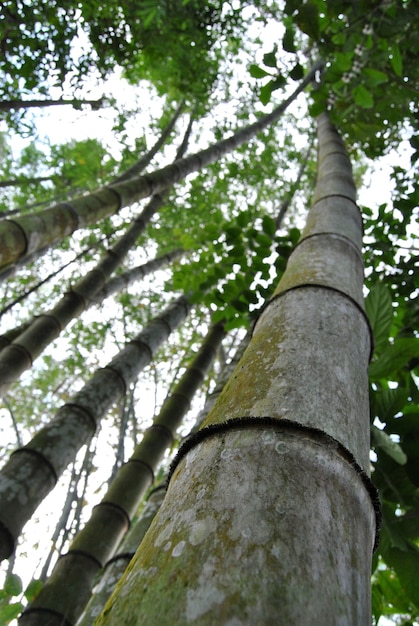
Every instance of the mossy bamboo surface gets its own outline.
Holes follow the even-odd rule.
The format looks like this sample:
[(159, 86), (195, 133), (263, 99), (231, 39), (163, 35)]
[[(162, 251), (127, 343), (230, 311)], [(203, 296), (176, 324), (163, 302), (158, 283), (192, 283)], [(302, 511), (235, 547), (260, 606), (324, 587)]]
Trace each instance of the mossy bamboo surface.
[(131, 382), (135, 380), (139, 373), (151, 360), (155, 352), (186, 317), (189, 311), (189, 299), (185, 296), (181, 296), (156, 317), (103, 368), (98, 370), (82, 389), (73, 396), (70, 401), (61, 407), (52, 421), (40, 430), (26, 446), (16, 451), (0, 472), (0, 558), (7, 558), (13, 551), (15, 542), (22, 528), (40, 503), (53, 487), (58, 477), (75, 457), (78, 451), (91, 437), (96, 430), (97, 424), (110, 408), (123, 394)]
[[(136, 447), (129, 461), (121, 467), (100, 504), (96, 506), (91, 517), (73, 541), (67, 553), (60, 558), (50, 577), (32, 604), (22, 615), (19, 622), (22, 626), (41, 626), (54, 614), (57, 626), (64, 619), (70, 624), (75, 624), (90, 596), (95, 574), (114, 554), (147, 489), (153, 482), (154, 474), (166, 451), (172, 443), (177, 429), (189, 408), (192, 398), (203, 381), (224, 336), (223, 324), (217, 324), (211, 328), (200, 349), (166, 401), (151, 427), (147, 429), (142, 440)], [(90, 572), (89, 576), (84, 576), (83, 591), (79, 587), (79, 570), (82, 560), (86, 560), (86, 571)], [(96, 571), (92, 564), (96, 564)]]
[(10, 220), (0, 220), (0, 268), (14, 263), (22, 257), (32, 254), (41, 247), (45, 249), (61, 241), (76, 230), (93, 224), (117, 212), (122, 208), (140, 200), (180, 181), (190, 174), (200, 170), (248, 141), (254, 136), (275, 122), (313, 79), (322, 64), (316, 64), (290, 96), (270, 113), (257, 121), (241, 129), (229, 138), (220, 141), (208, 148), (179, 160), (173, 164), (146, 175), (112, 184), (95, 192), (75, 199), (68, 203), (62, 203), (33, 215), (27, 215)]
[[(164, 487), (156, 487), (149, 497), (140, 518), (127, 534), (119, 547), (116, 555), (107, 563), (99, 584), (95, 588), (87, 606), (76, 626), (92, 626), (95, 619), (100, 613), (105, 604), (135, 553), (164, 499), (165, 491)], [(201, 425), (216, 401), (233, 370), (248, 344), (250, 337), (249, 331), (240, 343), (231, 362), (222, 369), (215, 387), (206, 400), (203, 408), (199, 413), (191, 433), (198, 431)]]
[(143, 509), (139, 518), (124, 538), (114, 557), (107, 563), (100, 581), (96, 586), (94, 592), (80, 618), (77, 622), (77, 626), (92, 626), (125, 570), (140, 544), (163, 501), (165, 494), (165, 487), (161, 486), (155, 488), (150, 494)]
[[(325, 228), (319, 228), (314, 215), (315, 230), (307, 229), (275, 293), (260, 316), (246, 352), (199, 432), (183, 445), (174, 464), (167, 495), (140, 548), (94, 626), (138, 626), (145, 623), (166, 626), (174, 624), (262, 626), (308, 626), (314, 624), (344, 624), (348, 626), (370, 626), (370, 565), (378, 516), (375, 491), (368, 478), (369, 424), (367, 367), (371, 350), (370, 328), (358, 296), (362, 287), (361, 258), (354, 250), (361, 233), (348, 234), (359, 219), (351, 173), (342, 142), (324, 114), (318, 121), (319, 162), (314, 204), (324, 203), (324, 212), (338, 210), (340, 219), (329, 221), (324, 215)], [(336, 269), (335, 242), (347, 253), (347, 260)], [(308, 239), (318, 247), (318, 256), (306, 255)], [(305, 282), (301, 257), (309, 264)], [(350, 214), (348, 232), (341, 222)], [(327, 159), (332, 152), (344, 158)], [(321, 169), (325, 157), (328, 169)], [(333, 176), (334, 159), (338, 167)], [(334, 233), (333, 222), (340, 224)]]

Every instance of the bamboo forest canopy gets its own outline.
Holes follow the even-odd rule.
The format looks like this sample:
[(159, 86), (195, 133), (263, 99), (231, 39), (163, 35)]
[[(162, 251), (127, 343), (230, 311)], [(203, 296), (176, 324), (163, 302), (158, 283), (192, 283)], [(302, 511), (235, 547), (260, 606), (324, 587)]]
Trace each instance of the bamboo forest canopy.
[[(11, 623), (47, 584), (59, 554), (79, 550), (93, 506), (110, 497), (107, 489), (131, 455), (161, 479), (181, 441), (212, 394), (224, 385), (242, 340), (274, 290), (301, 235), (316, 180), (316, 118), (327, 111), (343, 139), (352, 162), (363, 222), (366, 308), (376, 343), (370, 366), (371, 476), (381, 500), (382, 531), (372, 568), (372, 608), (374, 622), (384, 626), (386, 616), (405, 626), (419, 623), (419, 450), (417, 221), (419, 141), (419, 8), (416, 0), (320, 0), (252, 1), (151, 0), (147, 2), (4, 0), (0, 14), (0, 277), (3, 287), (0, 300), (0, 421), (1, 461), (8, 481), (26, 453), (10, 454), (26, 445), (28, 477), (36, 456), (50, 445), (48, 426), (78, 419), (78, 440), (57, 454), (54, 474), (24, 492), (33, 510), (0, 518), (0, 530), (11, 522), (3, 568), (4, 589), (0, 593), (0, 623)], [(127, 506), (123, 525), (96, 562), (105, 565), (131, 521), (148, 509), (141, 500), (151, 483), (150, 475), (138, 479), (142, 489)], [(92, 588), (87, 585), (74, 615), (81, 615)], [(145, 443), (152, 441), (157, 454), (152, 461)], [(99, 388), (104, 394), (94, 407), (91, 399)], [(182, 404), (184, 411), (168, 422)], [(56, 480), (57, 486), (41, 505)]]

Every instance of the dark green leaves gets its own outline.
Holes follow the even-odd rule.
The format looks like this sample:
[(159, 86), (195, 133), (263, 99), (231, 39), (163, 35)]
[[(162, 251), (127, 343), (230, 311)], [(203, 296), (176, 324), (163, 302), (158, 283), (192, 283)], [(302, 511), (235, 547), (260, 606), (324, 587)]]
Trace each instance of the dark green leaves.
[(396, 376), (398, 371), (402, 368), (408, 365), (409, 361), (419, 355), (419, 338), (396, 338), (392, 344), (382, 352), (379, 358), (370, 365), (369, 372), (372, 380), (376, 380), (384, 378), (392, 378), (392, 376)]
[(285, 78), (279, 75), (277, 78), (270, 81), (260, 89), (260, 99), (262, 104), (266, 105), (270, 100), (270, 98), (273, 92), (274, 91), (284, 86), (286, 82)]
[(270, 76), (269, 72), (268, 72), (262, 68), (254, 64), (251, 64), (249, 68), (249, 72), (252, 77), (257, 78), (263, 78), (267, 76)]
[(405, 465), (407, 461), (406, 455), (403, 451), (399, 444), (390, 437), (385, 431), (381, 430), (374, 426), (373, 425), (371, 432), (371, 436), (372, 442), (373, 447), (380, 447), (397, 463), (401, 465)]
[(389, 290), (383, 284), (376, 284), (371, 290), (365, 301), (365, 307), (374, 335), (376, 349), (387, 342), (393, 318), (393, 311), (392, 302)]
[(269, 67), (276, 68), (277, 66), (276, 50), (277, 50), (276, 46), (275, 46), (272, 51), (263, 55), (263, 64)]
[(396, 75), (400, 77), (402, 76), (403, 65), (402, 58), (399, 46), (394, 42), (390, 49), (390, 59), (391, 65)]
[(295, 53), (297, 50), (294, 39), (295, 35), (295, 31), (292, 27), (288, 27), (285, 31), (283, 38), (282, 43), (283, 48), (286, 52)]
[(319, 10), (313, 2), (309, 1), (299, 7), (297, 14), (295, 17), (295, 21), (301, 30), (315, 40), (319, 38), (320, 33)]
[(366, 89), (362, 84), (358, 84), (352, 91), (352, 93), (355, 103), (363, 108), (372, 108), (374, 105), (374, 100), (371, 92)]
[(289, 73), (289, 76), (294, 80), (299, 80), (303, 78), (304, 74), (304, 70), (301, 64), (297, 63), (294, 67)]

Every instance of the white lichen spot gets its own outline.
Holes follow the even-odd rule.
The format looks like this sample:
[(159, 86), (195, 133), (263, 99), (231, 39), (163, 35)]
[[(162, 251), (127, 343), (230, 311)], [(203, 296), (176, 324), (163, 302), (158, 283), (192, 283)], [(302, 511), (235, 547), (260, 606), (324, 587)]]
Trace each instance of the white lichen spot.
[(189, 536), (189, 542), (194, 546), (198, 545), (208, 538), (209, 535), (216, 531), (217, 525), (216, 521), (213, 517), (209, 516), (203, 519), (197, 520), (192, 524)]
[(171, 541), (168, 541), (164, 547), (163, 546), (163, 551), (167, 552), (171, 547), (172, 544)]
[(172, 555), (173, 557), (177, 557), (181, 555), (185, 547), (186, 543), (186, 542), (182, 540), (174, 547), (172, 551)]
[(200, 587), (194, 590), (190, 589), (187, 593), (187, 597), (186, 618), (188, 623), (192, 622), (213, 609), (224, 600), (225, 594), (213, 584), (207, 582)]
[(252, 533), (250, 528), (248, 527), (243, 529), (242, 528), (241, 535), (245, 538), (250, 538)]
[(281, 557), (281, 552), (280, 547), (276, 544), (274, 544), (271, 549), (271, 553), (275, 558), (280, 559)]
[(204, 486), (197, 494), (196, 498), (199, 500), (203, 498), (205, 496), (206, 492), (206, 488)]
[(274, 443), (275, 437), (274, 433), (271, 431), (263, 431), (262, 436), (262, 440), (265, 445), (272, 444)]

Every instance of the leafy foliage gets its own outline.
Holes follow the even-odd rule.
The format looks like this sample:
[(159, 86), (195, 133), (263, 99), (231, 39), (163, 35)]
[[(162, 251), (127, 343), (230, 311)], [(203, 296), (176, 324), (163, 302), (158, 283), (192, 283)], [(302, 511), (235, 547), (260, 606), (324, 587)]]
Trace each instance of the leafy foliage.
[[(382, 616), (404, 617), (406, 623), (418, 620), (419, 470), (418, 315), (417, 230), (419, 134), (417, 101), (419, 37), (415, 0), (366, 1), (330, 0), (240, 3), (187, 1), (126, 3), (67, 2), (35, 0), (29, 3), (5, 0), (0, 23), (2, 98), (48, 97), (52, 88), (82, 92), (85, 75), (107, 76), (117, 64), (133, 85), (147, 80), (155, 85), (148, 98), (154, 106), (158, 93), (165, 102), (163, 119), (182, 97), (196, 116), (191, 151), (227, 135), (249, 117), (257, 99), (264, 108), (296, 83), (317, 55), (325, 61), (322, 80), (310, 90), (309, 105), (312, 116), (327, 108), (345, 139), (360, 173), (371, 164), (365, 160), (387, 153), (404, 139), (411, 153), (410, 164), (397, 163), (391, 174), (392, 194), (385, 203), (363, 207), (368, 296), (365, 304), (375, 338), (375, 352), (370, 366), (372, 474), (383, 504), (383, 533), (373, 573), (373, 613), (376, 624)], [(127, 258), (120, 272), (181, 246), (187, 253), (179, 262), (87, 311), (10, 391), (1, 414), (5, 424), (4, 438), (14, 447), (17, 433), (26, 441), (76, 389), (174, 296), (192, 291), (195, 308), (188, 324), (173, 335), (156, 357), (160, 367), (147, 368), (133, 394), (134, 409), (121, 435), (121, 407), (114, 407), (107, 417), (101, 445), (116, 449), (121, 438), (126, 452), (133, 448), (178, 373), (184, 367), (209, 322), (224, 319), (228, 330), (246, 328), (285, 268), (286, 261), (299, 236), (300, 216), (307, 206), (314, 171), (310, 162), (297, 192), (292, 185), (313, 125), (311, 119), (292, 115), (228, 157), (176, 187)], [(2, 213), (7, 217), (85, 192), (107, 182), (136, 161), (149, 142), (142, 129), (152, 125), (155, 135), (164, 124), (143, 106), (141, 124), (124, 109), (115, 112), (114, 134), (119, 148), (114, 152), (103, 143), (91, 138), (54, 145), (35, 135), (16, 155), (13, 134), (0, 134), (2, 159), (0, 181), (15, 182), (1, 188)], [(1, 316), (4, 331), (26, 320), (30, 314), (48, 310), (68, 286), (87, 272), (141, 210), (135, 205), (67, 240), (47, 255), (18, 270), (8, 282), (1, 299), (2, 308), (31, 287), (34, 292)], [(15, 574), (9, 573), (0, 597), (0, 621), (12, 621), (40, 585), (36, 580), (25, 589)], [(281, 201), (292, 195), (293, 207), (278, 231), (276, 221)], [(106, 482), (95, 473), (85, 499), (94, 502)], [(159, 166), (171, 161), (173, 149), (170, 145), (154, 160)], [(276, 38), (262, 46), (265, 29), (274, 21)], [(84, 261), (54, 273), (81, 252)], [(16, 113), (4, 117), (12, 130)], [(227, 352), (235, 340), (232, 332), (224, 347)], [(206, 390), (213, 387), (217, 369), (208, 380)], [(38, 286), (51, 273), (51, 279)]]

